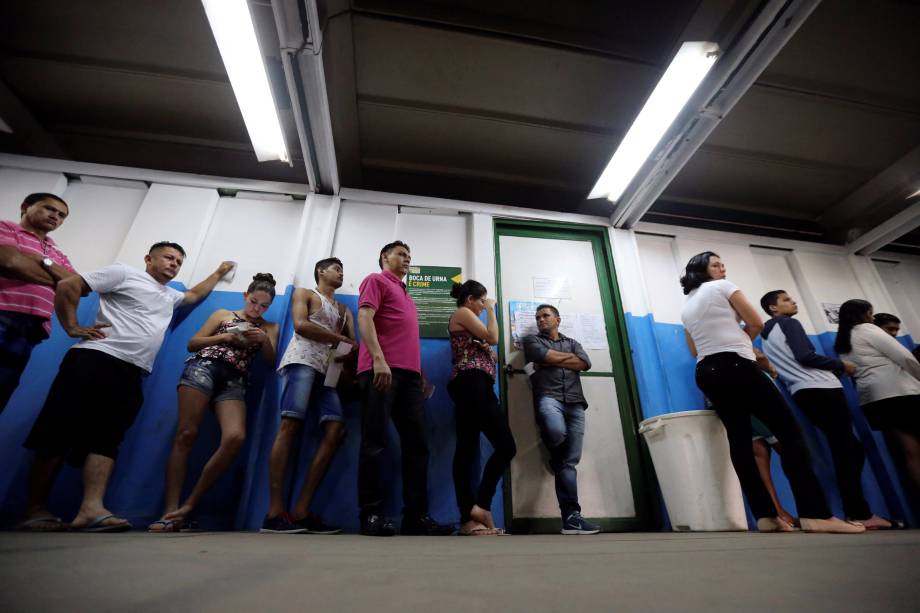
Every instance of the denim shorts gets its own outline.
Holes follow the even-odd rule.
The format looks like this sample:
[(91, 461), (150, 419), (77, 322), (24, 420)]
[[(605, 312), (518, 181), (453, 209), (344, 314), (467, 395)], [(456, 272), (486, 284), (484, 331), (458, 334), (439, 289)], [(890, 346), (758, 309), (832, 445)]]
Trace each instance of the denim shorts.
[(279, 371), (282, 386), (281, 399), (281, 416), (305, 421), (308, 407), (314, 406), (320, 423), (328, 421), (344, 421), (343, 409), (336, 388), (324, 386), (325, 375), (309, 366), (301, 364), (289, 364)]
[(220, 360), (193, 357), (187, 361), (183, 371), (178, 385), (190, 387), (208, 395), (213, 403), (231, 400), (244, 401), (246, 392), (246, 377), (229, 364)]

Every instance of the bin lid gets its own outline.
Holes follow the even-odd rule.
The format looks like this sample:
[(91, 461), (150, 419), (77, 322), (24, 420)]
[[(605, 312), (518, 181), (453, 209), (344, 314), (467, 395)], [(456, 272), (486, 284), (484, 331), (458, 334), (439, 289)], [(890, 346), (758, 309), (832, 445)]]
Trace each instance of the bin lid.
[(716, 415), (715, 411), (708, 409), (702, 409), (698, 410), (693, 410), (668, 413), (648, 418), (639, 423), (640, 430), (644, 426), (659, 421), (664, 421), (678, 419), (700, 417), (710, 417)]

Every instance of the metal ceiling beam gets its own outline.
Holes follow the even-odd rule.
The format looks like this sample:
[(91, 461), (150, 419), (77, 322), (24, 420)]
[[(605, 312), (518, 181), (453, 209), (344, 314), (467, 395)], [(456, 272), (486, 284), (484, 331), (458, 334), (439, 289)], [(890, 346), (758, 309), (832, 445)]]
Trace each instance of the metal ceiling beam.
[(53, 137), (32, 114), (16, 95), (4, 82), (0, 79), (0, 116), (13, 134), (16, 140), (20, 142), (25, 152), (32, 155), (65, 158), (69, 157), (66, 152)]
[(920, 227), (920, 202), (916, 202), (905, 210), (865, 233), (846, 245), (848, 253), (868, 256), (915, 229)]
[(310, 185), (314, 192), (329, 194), (338, 194), (340, 187), (333, 137), (331, 118), (322, 59), (322, 30), (316, 0), (270, 0), (280, 43), (280, 50), (287, 88), (291, 100), (293, 113)]
[(821, 0), (768, 0), (761, 11), (735, 43), (731, 45), (717, 63), (653, 154), (649, 158), (624, 193), (611, 216), (612, 225), (619, 228), (629, 228), (636, 224), (655, 202), (716, 127), (747, 91), (819, 4)]
[(918, 146), (854, 191), (844, 199), (827, 210), (818, 220), (822, 225), (833, 230), (849, 230), (849, 225), (853, 219), (862, 214), (871, 213), (873, 209), (916, 190), (920, 185), (920, 146)]

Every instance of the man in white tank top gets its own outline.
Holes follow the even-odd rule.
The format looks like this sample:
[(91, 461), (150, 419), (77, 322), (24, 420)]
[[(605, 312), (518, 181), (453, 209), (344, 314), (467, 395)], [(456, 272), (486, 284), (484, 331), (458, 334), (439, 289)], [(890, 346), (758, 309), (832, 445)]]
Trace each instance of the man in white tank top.
[[(324, 523), (320, 517), (309, 512), (310, 503), (345, 435), (344, 418), (341, 404), (336, 388), (324, 386), (326, 369), (338, 343), (350, 344), (353, 350), (357, 348), (352, 314), (345, 306), (335, 301), (334, 292), (343, 285), (343, 264), (336, 258), (327, 258), (316, 263), (314, 273), (317, 289), (296, 288), (292, 298), (294, 334), (284, 353), (279, 368), (282, 383), (281, 404), (281, 423), (270, 455), (270, 506), (260, 532), (334, 534), (342, 530)], [(298, 498), (290, 513), (285, 508), (283, 490), (290, 452), (301, 435), (308, 408), (312, 408), (323, 429), (323, 435)]]

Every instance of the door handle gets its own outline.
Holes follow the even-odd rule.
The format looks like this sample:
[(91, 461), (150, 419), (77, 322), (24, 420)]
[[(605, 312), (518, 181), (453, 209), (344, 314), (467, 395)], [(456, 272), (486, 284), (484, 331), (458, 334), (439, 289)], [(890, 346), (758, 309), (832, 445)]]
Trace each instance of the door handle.
[(521, 369), (515, 369), (511, 364), (507, 364), (503, 369), (507, 377), (508, 376), (513, 376), (517, 374), (527, 374), (525, 370)]

